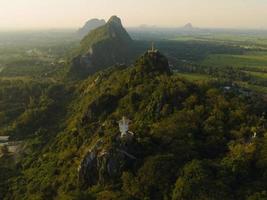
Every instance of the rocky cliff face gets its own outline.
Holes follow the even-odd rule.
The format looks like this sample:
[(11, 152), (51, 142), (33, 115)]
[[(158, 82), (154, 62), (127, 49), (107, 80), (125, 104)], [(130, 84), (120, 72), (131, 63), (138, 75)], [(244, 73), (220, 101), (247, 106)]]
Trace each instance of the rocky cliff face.
[(95, 185), (99, 183), (100, 184), (104, 185), (113, 181), (115, 181), (120, 178), (124, 170), (126, 170), (128, 166), (132, 165), (136, 161), (136, 157), (134, 155), (133, 149), (133, 145), (134, 141), (131, 139), (125, 139), (117, 138), (116, 142), (111, 146), (106, 146), (103, 139), (99, 139), (88, 152), (82, 161), (78, 169), (78, 173), (79, 181), (80, 185), (86, 187)]

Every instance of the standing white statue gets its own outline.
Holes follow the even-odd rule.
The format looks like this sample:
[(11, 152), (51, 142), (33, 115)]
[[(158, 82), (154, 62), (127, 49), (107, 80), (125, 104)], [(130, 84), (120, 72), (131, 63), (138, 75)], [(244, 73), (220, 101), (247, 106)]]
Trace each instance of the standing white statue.
[(121, 133), (121, 137), (124, 137), (128, 135), (129, 125), (129, 124), (131, 121), (125, 117), (123, 117), (122, 120), (121, 120), (118, 122), (120, 131)]
[(257, 138), (257, 132), (254, 132), (252, 137), (253, 139)]

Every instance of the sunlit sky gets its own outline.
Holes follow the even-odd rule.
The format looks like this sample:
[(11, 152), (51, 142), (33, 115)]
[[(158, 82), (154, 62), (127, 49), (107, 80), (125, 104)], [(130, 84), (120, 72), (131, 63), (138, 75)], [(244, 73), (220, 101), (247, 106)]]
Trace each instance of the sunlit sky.
[(195, 26), (200, 27), (213, 27), (236, 28), (262, 28), (267, 29), (267, 0), (0, 0), (0, 29), (29, 29), (52, 28), (74, 28), (82, 26), (84, 22), (91, 18), (102, 18), (107, 19), (112, 15), (117, 15), (122, 18), (124, 25), (128, 27), (133, 26), (137, 26), (142, 24), (153, 25), (168, 27), (178, 27), (190, 22)]

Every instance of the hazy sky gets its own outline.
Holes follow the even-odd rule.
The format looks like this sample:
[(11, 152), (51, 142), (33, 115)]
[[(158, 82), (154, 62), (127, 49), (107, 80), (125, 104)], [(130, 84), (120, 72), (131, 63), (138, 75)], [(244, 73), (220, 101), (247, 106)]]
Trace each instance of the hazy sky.
[(110, 16), (115, 14), (121, 17), (125, 26), (136, 26), (142, 24), (165, 26), (180, 26), (190, 22), (195, 26), (204, 27), (219, 27), (242, 28), (267, 28), (267, 0), (0, 0), (0, 29), (6, 28), (11, 29), (51, 28), (81, 27), (86, 20), (94, 17), (108, 19)]

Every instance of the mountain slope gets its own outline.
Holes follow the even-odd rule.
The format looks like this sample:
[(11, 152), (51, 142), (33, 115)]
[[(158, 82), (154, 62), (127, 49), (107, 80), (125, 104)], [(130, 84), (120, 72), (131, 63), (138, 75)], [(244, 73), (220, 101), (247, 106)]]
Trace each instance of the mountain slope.
[(73, 59), (71, 68), (69, 74), (71, 76), (85, 77), (95, 72), (113, 65), (119, 63), (128, 63), (131, 57), (131, 53), (132, 39), (122, 25), (121, 20), (117, 17), (113, 15), (105, 25), (94, 30), (87, 35), (81, 42), (80, 48), (77, 56)]
[(105, 25), (106, 21), (105, 23), (105, 20), (101, 19), (103, 20), (97, 19), (96, 18), (94, 19), (88, 20), (84, 25), (83, 27), (78, 30), (77, 34), (82, 37), (86, 36), (89, 33), (93, 30), (101, 26)]
[(190, 23), (185, 24), (182, 28), (185, 29), (190, 30), (194, 29), (193, 25)]
[[(262, 109), (266, 110), (266, 106), (254, 103), (253, 99), (247, 99), (234, 93), (226, 93), (221, 90), (219, 83), (207, 83), (197, 84), (189, 82), (170, 72), (168, 61), (159, 51), (149, 51), (137, 60), (133, 67), (119, 65), (97, 73), (75, 86), (71, 86), (71, 98), (65, 108), (68, 113), (54, 124), (57, 129), (50, 129), (33, 134), (25, 146), (24, 157), (17, 165), (19, 173), (12, 175), (5, 184), (7, 188), (3, 200), (32, 199), (81, 200), (85, 199), (100, 200), (106, 199), (111, 200), (143, 200), (184, 199), (188, 200), (207, 199), (231, 200), (240, 199), (252, 199), (258, 197), (264, 198), (266, 185), (266, 153), (267, 149), (266, 122), (261, 115)], [(131, 120), (130, 126), (131, 138), (120, 138), (118, 122), (124, 115)], [(253, 138), (254, 131), (258, 132), (257, 137)], [(53, 89), (53, 95), (58, 93)], [(39, 118), (35, 114), (34, 119)]]

